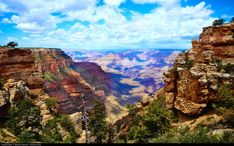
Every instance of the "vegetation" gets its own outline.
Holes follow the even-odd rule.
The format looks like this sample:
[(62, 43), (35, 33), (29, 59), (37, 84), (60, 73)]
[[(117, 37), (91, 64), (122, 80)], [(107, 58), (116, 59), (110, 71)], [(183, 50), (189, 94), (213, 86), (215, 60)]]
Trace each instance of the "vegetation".
[(230, 23), (234, 23), (234, 17), (232, 17), (230, 21)]
[(14, 48), (19, 45), (18, 44), (18, 43), (11, 41), (13, 42), (10, 42), (5, 46)]
[(215, 61), (217, 68), (218, 73), (219, 72), (224, 68), (221, 60), (215, 60)]
[(213, 22), (213, 26), (219, 26), (224, 24), (225, 20), (221, 18), (222, 19), (214, 20)]
[(51, 98), (47, 98), (45, 101), (46, 104), (49, 109), (52, 109), (58, 107), (57, 100), (57, 98), (55, 97), (49, 97)]
[(47, 72), (44, 73), (44, 76), (45, 80), (49, 81), (50, 82), (56, 82), (58, 80), (56, 76), (54, 74), (47, 71)]
[(17, 138), (17, 142), (22, 143), (31, 143), (36, 141), (36, 137), (35, 133), (28, 131), (22, 131)]
[[(42, 137), (42, 142), (47, 143), (59, 143), (63, 142), (68, 143), (75, 143), (77, 138), (80, 136), (75, 132), (75, 129), (73, 124), (70, 120), (68, 116), (68, 115), (61, 114), (57, 114), (54, 119), (48, 121), (46, 125), (44, 127)], [(59, 126), (69, 134), (67, 136), (64, 140), (60, 132), (59, 127)]]
[(227, 65), (223, 66), (223, 68), (227, 74), (228, 73), (234, 72), (234, 64), (232, 64), (228, 63)]
[(13, 109), (9, 112), (9, 119), (7, 122), (7, 126), (11, 129), (13, 133), (17, 135), (19, 134), (26, 129), (30, 127), (40, 127), (40, 111), (38, 107), (34, 105), (30, 99), (24, 99), (20, 101), (19, 101)]
[(127, 103), (126, 107), (128, 110), (129, 115), (133, 116), (137, 114), (138, 110), (136, 106), (128, 104)]
[(105, 117), (106, 119), (106, 113), (105, 106), (99, 102), (96, 101), (95, 104), (93, 111), (95, 113), (90, 116), (90, 120), (89, 125), (91, 133), (91, 136), (94, 136), (95, 138), (94, 142), (97, 143), (102, 143), (105, 139), (106, 141), (106, 136), (108, 132), (108, 127)]
[(218, 95), (219, 95), (217, 100), (213, 105), (213, 106), (220, 114), (224, 115), (225, 119), (226, 117), (227, 123), (228, 125), (232, 127), (234, 126), (234, 112), (233, 114), (234, 108), (234, 97), (232, 91), (232, 85), (228, 84), (223, 84), (219, 87), (218, 91)]
[(158, 99), (154, 101), (147, 107), (142, 115), (138, 115), (133, 121), (133, 124), (130, 129), (128, 133), (128, 136), (129, 140), (133, 140), (134, 142), (138, 142), (143, 143), (148, 142), (148, 139), (156, 137), (161, 135), (167, 131), (171, 126), (172, 122), (176, 119), (175, 118), (172, 112), (166, 107), (165, 98), (163, 97), (159, 97)]
[(225, 132), (224, 133), (219, 135), (217, 134), (212, 134), (210, 129), (203, 127), (199, 127), (195, 129), (192, 132), (188, 127), (184, 127), (184, 128), (177, 129), (173, 129), (167, 132), (161, 136), (152, 140), (155, 143), (225, 143), (232, 142), (234, 139), (232, 136), (233, 136), (233, 133)]

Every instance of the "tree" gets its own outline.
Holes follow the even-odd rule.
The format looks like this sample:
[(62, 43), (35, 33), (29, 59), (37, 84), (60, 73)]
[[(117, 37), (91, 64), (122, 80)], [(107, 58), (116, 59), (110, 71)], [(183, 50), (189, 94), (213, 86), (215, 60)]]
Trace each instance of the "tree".
[(7, 45), (7, 47), (11, 47), (16, 48), (14, 47), (18, 46), (18, 43), (14, 42), (9, 42)]
[(224, 24), (225, 20), (221, 18), (222, 19), (214, 20), (213, 22), (213, 26), (219, 26)]
[(95, 104), (93, 111), (94, 111), (92, 115), (90, 116), (90, 120), (89, 125), (92, 137), (93, 136), (95, 136), (95, 142), (98, 143), (102, 143), (106, 138), (107, 133), (108, 129), (107, 123), (105, 117), (106, 119), (106, 113), (105, 106), (99, 102), (96, 101)]
[(158, 99), (154, 101), (147, 107), (144, 115), (142, 119), (144, 120), (144, 124), (150, 132), (151, 133), (151, 137), (154, 137), (162, 134), (166, 131), (167, 131), (169, 127), (170, 127), (172, 123), (175, 118), (172, 111), (169, 110), (166, 105), (165, 98), (166, 97), (158, 97)]
[(234, 23), (234, 17), (232, 17), (230, 21), (230, 23)]

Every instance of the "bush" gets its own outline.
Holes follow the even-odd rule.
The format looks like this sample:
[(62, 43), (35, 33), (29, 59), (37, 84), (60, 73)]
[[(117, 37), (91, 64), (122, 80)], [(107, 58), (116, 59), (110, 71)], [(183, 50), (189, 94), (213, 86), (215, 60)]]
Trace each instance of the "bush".
[(218, 89), (218, 98), (216, 102), (214, 102), (212, 106), (221, 114), (226, 118), (226, 121), (229, 126), (233, 127), (234, 125), (234, 97), (232, 93), (232, 85), (226, 84), (222, 84)]
[(8, 119), (6, 123), (8, 127), (12, 130), (15, 135), (20, 134), (23, 130), (28, 128), (31, 127), (36, 127), (40, 128), (40, 110), (37, 106), (33, 105), (32, 101), (29, 99), (24, 99), (15, 104), (17, 105), (16, 106), (12, 108), (9, 112), (9, 114)]
[(148, 105), (143, 113), (139, 114), (133, 118), (131, 122), (132, 124), (128, 133), (129, 140), (133, 140), (135, 142), (142, 142), (140, 143), (148, 142), (149, 138), (153, 138), (163, 134), (164, 133), (170, 128), (172, 123), (175, 119), (175, 118), (172, 111), (169, 110), (166, 106), (166, 104), (165, 97), (157, 97), (159, 98)]
[(214, 26), (219, 26), (224, 24), (225, 20), (223, 19), (217, 19), (219, 20), (214, 20), (213, 25)]
[(31, 143), (36, 141), (36, 135), (34, 133), (27, 131), (22, 131), (17, 137), (17, 142), (22, 143)]
[(14, 47), (18, 46), (18, 43), (14, 42), (9, 42), (7, 45), (7, 47), (11, 47), (16, 48)]
[(49, 81), (50, 82), (56, 82), (58, 80), (56, 76), (52, 73), (48, 72), (45, 72), (44, 75), (45, 80)]
[(48, 108), (53, 109), (51, 108), (56, 108), (58, 106), (57, 102), (57, 98), (55, 97), (50, 97), (52, 98), (47, 98), (45, 101), (46, 104)]
[(223, 142), (223, 136), (221, 135), (216, 135), (212, 134), (210, 129), (202, 127), (198, 127), (198, 128), (192, 131), (187, 127), (183, 127), (185, 128), (175, 129), (173, 129), (167, 132), (161, 136), (160, 136), (157, 138), (153, 139), (153, 142), (156, 143), (218, 143)]
[(150, 132), (152, 137), (159, 135), (160, 135), (166, 131), (167, 131), (169, 127), (170, 127), (172, 123), (175, 119), (175, 117), (172, 111), (167, 108), (166, 104), (165, 97), (158, 97), (158, 99), (152, 102), (146, 109), (145, 115), (143, 117), (144, 123)]
[(230, 21), (230, 23), (234, 23), (234, 17), (232, 17)]

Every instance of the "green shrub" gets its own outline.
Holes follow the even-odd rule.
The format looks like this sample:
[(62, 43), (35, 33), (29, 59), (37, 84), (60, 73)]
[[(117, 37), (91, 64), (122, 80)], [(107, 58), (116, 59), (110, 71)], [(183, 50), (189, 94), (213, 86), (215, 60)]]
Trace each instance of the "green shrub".
[(133, 116), (137, 114), (138, 110), (136, 106), (128, 104), (127, 103), (126, 107), (128, 110), (129, 115)]
[(29, 131), (22, 131), (17, 137), (17, 142), (22, 143), (31, 143), (36, 141), (36, 137), (35, 133), (33, 133)]
[(170, 130), (164, 134), (154, 139), (153, 140), (154, 143), (222, 143), (224, 140), (224, 136), (222, 135), (216, 135), (212, 134), (210, 129), (203, 127), (199, 127), (195, 129), (192, 131), (188, 128), (190, 127), (185, 127), (183, 128)]
[(56, 82), (58, 80), (56, 76), (52, 73), (48, 72), (45, 72), (44, 75), (45, 80), (49, 81), (50, 82)]
[(226, 73), (234, 73), (234, 64), (231, 64), (229, 63), (222, 68), (224, 69)]
[(226, 118), (226, 121), (229, 126), (233, 127), (234, 125), (234, 97), (232, 93), (232, 85), (226, 84), (222, 84), (218, 89), (218, 98), (216, 102), (214, 102), (212, 106), (221, 114)]
[(40, 109), (36, 106), (34, 105), (30, 99), (24, 99), (15, 104), (17, 105), (9, 111), (8, 119), (6, 123), (9, 128), (10, 128), (15, 135), (20, 134), (23, 130), (28, 128), (31, 127), (36, 127), (40, 128)]
[(57, 98), (55, 97), (50, 97), (52, 98), (47, 98), (45, 101), (46, 104), (48, 108), (53, 109), (51, 108), (56, 108), (58, 106), (57, 102)]
[(172, 123), (175, 119), (175, 117), (172, 111), (167, 108), (166, 104), (165, 97), (159, 97), (159, 98), (151, 103), (146, 109), (145, 115), (143, 117), (144, 123), (150, 132), (151, 133), (151, 137), (156, 137), (154, 136), (160, 135), (169, 129)]

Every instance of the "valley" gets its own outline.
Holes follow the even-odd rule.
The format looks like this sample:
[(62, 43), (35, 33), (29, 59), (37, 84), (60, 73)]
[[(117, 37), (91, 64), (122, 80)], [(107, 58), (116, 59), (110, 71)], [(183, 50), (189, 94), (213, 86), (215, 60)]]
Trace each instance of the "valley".
[[(162, 78), (164, 72), (173, 66), (174, 60), (179, 53), (184, 50), (178, 49), (134, 49), (112, 50), (86, 51), (87, 50), (77, 51), (67, 51), (64, 49), (67, 54), (76, 62), (77, 69), (81, 76), (85, 78), (91, 84), (98, 84), (98, 86), (108, 86), (108, 88), (104, 89), (106, 96), (106, 105), (108, 116), (108, 121), (114, 122), (122, 117), (122, 116), (127, 114), (126, 104), (134, 105), (138, 103), (144, 98), (149, 98), (153, 97), (155, 92), (159, 89), (165, 85)], [(99, 69), (95, 69), (95, 64), (101, 67)], [(102, 83), (95, 81), (99, 79)], [(94, 75), (89, 75), (88, 73), (92, 73)], [(105, 72), (100, 72), (101, 69)]]

